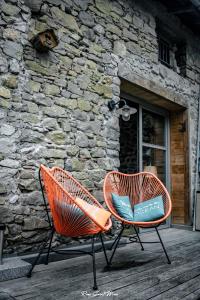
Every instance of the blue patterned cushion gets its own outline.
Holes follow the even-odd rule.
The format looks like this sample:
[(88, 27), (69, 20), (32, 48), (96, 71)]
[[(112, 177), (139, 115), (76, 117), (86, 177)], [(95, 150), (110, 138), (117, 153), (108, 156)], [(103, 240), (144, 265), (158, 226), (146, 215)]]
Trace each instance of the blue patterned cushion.
[(112, 197), (113, 205), (120, 217), (121, 217), (129, 221), (133, 221), (133, 213), (130, 202), (129, 196), (120, 196), (116, 194), (112, 193)]
[(165, 213), (164, 212), (164, 206), (162, 197), (161, 195), (156, 197), (135, 205), (134, 206), (134, 216), (133, 218), (135, 222), (145, 222), (157, 220), (163, 217)]

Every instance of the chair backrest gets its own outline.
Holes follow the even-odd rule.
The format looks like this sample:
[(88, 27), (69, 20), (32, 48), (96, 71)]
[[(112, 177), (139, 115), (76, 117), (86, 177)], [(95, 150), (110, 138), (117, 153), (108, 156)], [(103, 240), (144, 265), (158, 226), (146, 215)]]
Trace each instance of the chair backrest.
[(43, 182), (44, 188), (46, 195), (50, 208), (53, 220), (54, 226), (57, 232), (63, 235), (70, 236), (76, 236), (89, 234), (96, 233), (98, 229), (107, 230), (107, 224), (103, 227), (93, 220), (76, 205), (75, 200), (76, 198), (80, 198), (84, 200), (89, 204), (102, 208), (101, 204), (77, 181), (71, 176), (71, 174), (58, 167), (50, 169), (41, 164), (40, 171)]
[(111, 192), (123, 196), (129, 196), (132, 207), (136, 204), (140, 203), (155, 197), (161, 195), (163, 199), (165, 212), (165, 219), (170, 215), (171, 211), (171, 200), (168, 192), (163, 184), (154, 174), (147, 172), (142, 172), (135, 174), (124, 174), (117, 171), (110, 171), (106, 176), (104, 182), (104, 198), (107, 205), (112, 214), (119, 218), (118, 214), (113, 205)]

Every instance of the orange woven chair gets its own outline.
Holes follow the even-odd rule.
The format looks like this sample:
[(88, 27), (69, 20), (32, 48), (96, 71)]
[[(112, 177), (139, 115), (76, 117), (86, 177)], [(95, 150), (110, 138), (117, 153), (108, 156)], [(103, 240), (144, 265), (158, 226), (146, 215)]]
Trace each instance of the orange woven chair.
[[(163, 184), (154, 174), (147, 172), (143, 172), (135, 174), (124, 174), (117, 171), (110, 171), (106, 176), (104, 182), (104, 198), (108, 208), (112, 214), (117, 220), (121, 222), (122, 226), (120, 231), (118, 235), (112, 245), (111, 249), (114, 247), (113, 251), (108, 264), (108, 268), (110, 266), (116, 250), (122, 236), (124, 230), (126, 226), (132, 225), (135, 229), (136, 235), (135, 237), (130, 237), (130, 242), (139, 242), (142, 250), (144, 250), (143, 245), (144, 242), (141, 241), (138, 233), (137, 228), (155, 228), (160, 242), (153, 242), (156, 243), (161, 243), (163, 249), (169, 264), (171, 263), (169, 257), (165, 248), (162, 240), (158, 231), (158, 226), (164, 222), (170, 215), (172, 207), (171, 200), (168, 192)], [(111, 192), (117, 194), (121, 196), (129, 196), (132, 209), (135, 204), (140, 203), (155, 197), (161, 195), (163, 200), (165, 216), (157, 220), (145, 222), (135, 222), (124, 219), (120, 216), (113, 205)]]
[[(94, 284), (93, 289), (97, 290), (96, 274), (95, 253), (94, 242), (95, 236), (99, 235), (107, 264), (108, 261), (102, 236), (102, 233), (108, 231), (112, 224), (110, 217), (110, 212), (106, 211), (94, 197), (78, 182), (67, 172), (57, 167), (49, 169), (42, 165), (40, 166), (39, 176), (44, 202), (51, 231), (50, 234), (42, 246), (40, 251), (33, 264), (27, 276), (31, 278), (32, 270), (37, 263), (46, 246), (48, 245), (48, 250), (46, 256), (46, 264), (48, 264), (49, 257), (53, 236), (55, 232), (66, 237), (75, 237), (92, 236), (92, 248), (91, 252), (80, 251), (75, 250), (81, 254), (91, 254), (93, 261), (93, 270)], [(46, 201), (46, 197), (48, 201), (52, 218), (52, 222), (48, 210), (48, 206)]]

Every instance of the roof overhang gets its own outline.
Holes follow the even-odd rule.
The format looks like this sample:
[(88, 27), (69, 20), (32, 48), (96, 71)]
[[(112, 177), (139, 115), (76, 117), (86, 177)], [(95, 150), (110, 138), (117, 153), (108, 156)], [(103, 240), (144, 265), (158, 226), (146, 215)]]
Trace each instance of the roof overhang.
[(169, 14), (170, 14), (178, 16), (185, 25), (192, 29), (192, 31), (199, 35), (200, 33), (200, 0), (155, 0), (165, 5), (167, 9)]

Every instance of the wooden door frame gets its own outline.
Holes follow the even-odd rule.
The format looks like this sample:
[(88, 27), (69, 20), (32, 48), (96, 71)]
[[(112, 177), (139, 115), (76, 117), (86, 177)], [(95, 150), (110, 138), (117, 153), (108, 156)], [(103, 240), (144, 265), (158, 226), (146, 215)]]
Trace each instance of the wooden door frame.
[[(171, 152), (171, 141), (170, 134), (171, 136), (170, 122), (171, 124), (170, 115), (173, 114), (184, 114), (184, 119), (186, 126), (186, 134), (184, 138), (185, 142), (183, 143), (186, 145), (187, 151), (185, 151), (185, 167), (188, 173), (184, 176), (185, 186), (185, 190), (187, 194), (184, 200), (184, 211), (187, 205), (187, 216), (184, 217), (184, 223), (179, 226), (185, 226), (191, 225), (192, 219), (192, 212), (191, 189), (191, 176), (190, 161), (190, 157), (191, 149), (189, 131), (190, 133), (189, 126), (189, 121), (188, 117), (189, 113), (189, 109), (184, 107), (176, 111), (168, 111), (156, 105), (152, 105), (147, 102), (132, 95), (122, 92), (121, 95), (124, 98), (136, 103), (140, 105), (144, 108), (159, 114), (169, 116), (168, 123), (168, 134), (167, 138), (168, 144), (168, 148), (166, 160), (166, 167), (168, 164), (168, 169), (166, 173), (166, 178), (167, 188), (171, 195), (173, 183), (171, 180), (172, 173)], [(171, 225), (173, 225), (172, 218), (168, 220)]]

